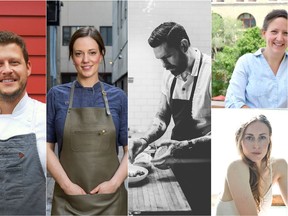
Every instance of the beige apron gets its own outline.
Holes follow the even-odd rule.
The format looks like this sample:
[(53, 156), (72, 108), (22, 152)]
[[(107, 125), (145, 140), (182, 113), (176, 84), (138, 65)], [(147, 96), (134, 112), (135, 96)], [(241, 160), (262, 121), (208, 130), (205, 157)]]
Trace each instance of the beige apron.
[(54, 194), (52, 206), (52, 215), (127, 215), (127, 192), (123, 183), (115, 193), (109, 194), (100, 194), (90, 195), (89, 192), (102, 182), (110, 180), (118, 168), (119, 164), (115, 146), (116, 142), (116, 133), (115, 128), (108, 104), (106, 93), (100, 81), (102, 91), (103, 99), (105, 103), (105, 108), (96, 108), (92, 107), (82, 108), (72, 108), (74, 91), (75, 87), (75, 82), (73, 82), (70, 95), (69, 107), (67, 113), (64, 129), (63, 144), (60, 158), (60, 162), (71, 181), (84, 189), (87, 195), (66, 195), (57, 183), (55, 183)]

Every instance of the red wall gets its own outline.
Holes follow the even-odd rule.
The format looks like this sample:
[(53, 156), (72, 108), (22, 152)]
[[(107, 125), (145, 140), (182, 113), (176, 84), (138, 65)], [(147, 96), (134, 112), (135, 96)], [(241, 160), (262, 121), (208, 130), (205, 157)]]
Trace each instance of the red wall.
[(7, 30), (12, 31), (18, 34), (23, 37), (26, 43), (30, 59), (32, 66), (32, 73), (28, 80), (27, 89), (28, 93), (31, 97), (44, 102), (46, 101), (46, 1), (42, 0), (26, 1), (27, 0), (17, 1), (4, 1), (0, 0), (0, 30)]

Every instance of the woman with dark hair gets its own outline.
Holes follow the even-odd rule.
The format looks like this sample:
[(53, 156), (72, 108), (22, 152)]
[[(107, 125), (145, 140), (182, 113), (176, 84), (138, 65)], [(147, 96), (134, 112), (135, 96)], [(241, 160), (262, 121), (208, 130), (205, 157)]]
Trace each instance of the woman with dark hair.
[[(120, 89), (99, 81), (98, 70), (100, 63), (104, 61), (105, 47), (100, 33), (94, 27), (87, 27), (77, 30), (72, 36), (69, 46), (69, 55), (77, 71), (77, 81), (52, 87), (47, 96), (47, 168), (55, 180), (55, 185), (52, 206), (52, 215), (127, 215), (127, 192), (123, 183), (127, 175), (128, 164), (127, 145), (127, 95)], [(120, 165), (117, 155), (119, 146), (123, 146), (124, 155)], [(59, 161), (54, 152), (56, 142), (58, 146)]]
[(260, 115), (253, 118), (241, 126), (236, 133), (236, 144), (240, 154), (241, 159), (233, 162), (229, 165), (225, 182), (224, 192), (220, 195), (220, 200), (217, 206), (216, 215), (269, 215), (267, 213), (272, 203), (272, 183), (278, 183), (280, 188), (283, 199), (286, 205), (288, 204), (287, 169), (287, 162), (283, 159), (271, 159), (270, 157), (272, 146), (271, 136), (272, 134), (272, 128), (270, 123), (264, 115)]
[(260, 49), (254, 53), (245, 54), (239, 58), (235, 66), (227, 91), (225, 102), (225, 107), (230, 108), (288, 108), (288, 91), (287, 91), (288, 75), (287, 71), (288, 65), (288, 54), (287, 50), (288, 42), (288, 22), (287, 11), (278, 9), (270, 12), (265, 18), (262, 29), (262, 35), (266, 42), (266, 47)]

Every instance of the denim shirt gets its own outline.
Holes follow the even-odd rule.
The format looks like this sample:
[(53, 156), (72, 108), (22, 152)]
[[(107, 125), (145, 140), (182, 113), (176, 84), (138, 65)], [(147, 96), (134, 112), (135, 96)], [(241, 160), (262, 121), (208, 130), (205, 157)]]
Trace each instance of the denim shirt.
[[(54, 143), (58, 142), (58, 146), (59, 154), (62, 148), (64, 126), (66, 118), (66, 114), (68, 109), (70, 92), (72, 83), (68, 83), (52, 87), (49, 91), (47, 95), (47, 142)], [(127, 145), (128, 140), (128, 136), (127, 101), (127, 97), (126, 93), (119, 88), (103, 83), (106, 92), (110, 110), (112, 115), (113, 121), (116, 129), (116, 133), (117, 143), (115, 143), (116, 149), (118, 153), (118, 146), (123, 146)], [(99, 107), (104, 108), (104, 102), (101, 91), (100, 82), (96, 83), (93, 87), (84, 87), (78, 82), (76, 82), (75, 87), (73, 103), (72, 107)]]
[(286, 52), (278, 70), (276, 76), (273, 72), (261, 51), (264, 49), (262, 48), (252, 54), (251, 53), (243, 55), (239, 58), (234, 69), (227, 92), (225, 102), (225, 108), (241, 108), (244, 104), (252, 108), (288, 108), (288, 52)]

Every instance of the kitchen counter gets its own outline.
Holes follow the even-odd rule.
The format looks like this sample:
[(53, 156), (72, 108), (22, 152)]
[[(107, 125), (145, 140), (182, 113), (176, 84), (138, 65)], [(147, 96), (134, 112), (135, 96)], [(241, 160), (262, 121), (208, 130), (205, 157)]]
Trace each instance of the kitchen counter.
[(173, 173), (171, 169), (162, 170), (152, 167), (149, 173), (145, 179), (140, 182), (134, 183), (130, 183), (128, 192), (129, 208), (129, 215), (148, 215), (178, 214), (184, 215), (187, 214), (191, 214), (191, 209), (183, 192)]

